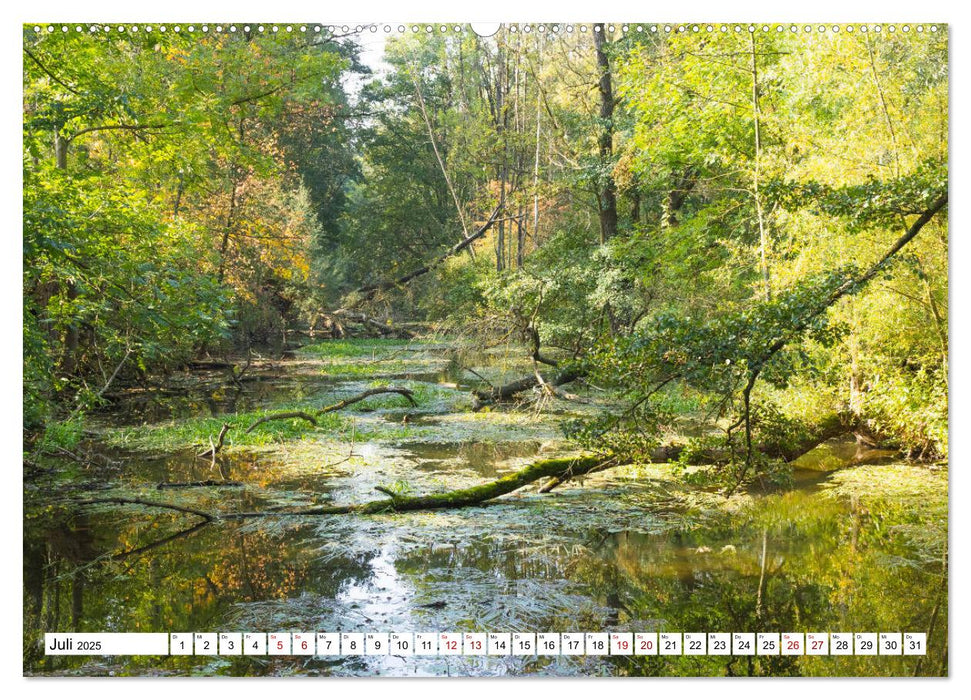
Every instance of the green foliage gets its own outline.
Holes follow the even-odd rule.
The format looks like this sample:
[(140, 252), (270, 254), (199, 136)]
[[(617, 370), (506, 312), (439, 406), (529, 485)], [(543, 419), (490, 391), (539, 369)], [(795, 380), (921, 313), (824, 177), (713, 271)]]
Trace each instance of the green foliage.
[(25, 404), (30, 411), (42, 396), (52, 397), (54, 392), (71, 390), (87, 406), (98, 398), (93, 381), (105, 385), (116, 366), (127, 372), (171, 368), (188, 358), (198, 347), (218, 340), (228, 328), (224, 291), (195, 265), (206, 254), (192, 226), (160, 223), (159, 210), (146, 200), (144, 193), (122, 186), (108, 188), (96, 178), (71, 178), (56, 170), (25, 173), (24, 232), (25, 368)]
[(353, 48), (329, 37), (276, 34), (159, 32), (37, 32), (24, 27), (24, 179), (25, 425), (38, 425), (66, 402), (85, 408), (97, 403), (112, 377), (122, 381), (172, 369), (203, 349), (217, 349), (232, 338), (240, 345), (274, 344), (306, 305), (296, 302), (313, 296), (309, 259), (313, 243), (333, 227), (344, 204), (343, 187), (356, 173), (345, 126), (346, 101), (339, 77), (352, 64)]
[(82, 439), (84, 427), (84, 415), (76, 414), (67, 419), (49, 422), (45, 425), (43, 433), (35, 446), (36, 452), (50, 452), (59, 448), (69, 450), (74, 449)]
[(887, 435), (912, 457), (919, 458), (931, 457), (946, 458), (948, 454), (948, 409), (947, 378), (942, 375), (943, 369), (912, 368), (907, 366), (898, 368), (884, 368), (880, 374), (872, 377), (865, 400), (864, 408), (872, 426), (877, 432)]
[[(176, 366), (202, 349), (269, 344), (299, 318), (310, 319), (360, 285), (394, 279), (439, 258), (501, 203), (500, 215), (484, 237), (424, 275), (368, 301), (383, 318), (439, 320), (508, 337), (557, 360), (576, 362), (624, 402), (618, 414), (570, 429), (584, 445), (634, 452), (648, 450), (670, 429), (674, 414), (692, 411), (708, 433), (747, 431), (760, 442), (793, 441), (819, 417), (848, 409), (914, 457), (947, 454), (947, 235), (942, 213), (872, 282), (830, 307), (831, 294), (882, 256), (919, 213), (947, 189), (947, 34), (826, 35), (780, 32), (630, 33), (604, 41), (616, 102), (608, 125), (600, 114), (597, 59), (591, 36), (501, 32), (487, 41), (464, 32), (391, 38), (383, 56), (390, 69), (361, 83), (352, 99), (342, 87), (344, 77), (365, 78), (356, 46), (327, 35), (141, 33), (37, 34), (25, 27), (24, 101), (25, 235), (25, 423), (38, 426), (62, 404), (95, 405), (116, 366), (123, 380)], [(363, 377), (407, 368), (391, 348), (375, 342), (370, 364), (336, 344), (307, 350), (332, 361), (329, 373)], [(598, 196), (612, 183), (619, 195), (619, 235), (600, 243)], [(691, 394), (690, 406), (671, 401), (674, 384)], [(600, 136), (612, 130), (611, 158), (601, 152)], [(807, 412), (808, 394), (826, 398)]]
[(890, 181), (878, 181), (873, 173), (865, 183), (836, 187), (815, 182), (795, 183), (776, 182), (767, 184), (766, 191), (769, 200), (775, 198), (781, 206), (791, 210), (808, 209), (818, 215), (840, 217), (848, 232), (857, 232), (876, 226), (892, 228), (898, 225), (903, 217), (920, 215), (943, 193), (947, 192), (948, 173), (946, 161), (923, 161), (912, 171)]

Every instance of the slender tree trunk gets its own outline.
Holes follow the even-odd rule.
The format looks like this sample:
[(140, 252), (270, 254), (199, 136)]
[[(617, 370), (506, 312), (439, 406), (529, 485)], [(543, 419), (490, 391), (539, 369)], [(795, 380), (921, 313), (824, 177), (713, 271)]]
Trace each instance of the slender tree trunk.
[(767, 530), (763, 528), (762, 537), (762, 545), (760, 563), (760, 575), (757, 592), (755, 612), (758, 619), (761, 619), (763, 610), (763, 593), (765, 582), (767, 555)]
[(173, 219), (178, 219), (180, 211), (181, 203), (184, 191), (184, 178), (180, 175), (173, 208)]
[(517, 230), (517, 269), (522, 269), (524, 262), (524, 255), (526, 232), (526, 228), (523, 222), (525, 214), (522, 210), (516, 220)]
[(233, 167), (232, 183), (229, 206), (220, 246), (219, 257), (219, 265), (217, 278), (220, 284), (224, 281), (226, 262), (226, 258), (232, 228), (234, 224), (237, 204), (237, 192), (238, 186), (235, 171)]
[[(60, 370), (64, 375), (69, 377), (73, 375), (77, 368), (77, 358), (79, 342), (79, 329), (77, 323), (72, 322), (65, 328), (64, 343), (60, 364)], [(54, 143), (56, 166), (61, 171), (67, 171), (67, 157), (70, 140), (62, 134), (59, 126), (54, 131)], [(66, 296), (69, 301), (77, 300), (78, 294), (76, 284), (69, 279), (66, 285)]]
[(757, 57), (755, 37), (755, 33), (750, 33), (751, 47), (752, 96), (755, 148), (753, 184), (753, 194), (755, 202), (759, 233), (759, 243), (760, 266), (763, 284), (763, 294), (765, 299), (770, 299), (770, 276), (767, 258), (768, 242), (764, 219), (760, 188), (761, 148), (761, 125)]
[(533, 176), (533, 224), (532, 228), (534, 239), (538, 234), (539, 206), (539, 171), (541, 140), (542, 133), (541, 130), (542, 119), (541, 100), (542, 95), (539, 76), (539, 72), (542, 68), (542, 43), (537, 37), (538, 53), (538, 58), (536, 72), (536, 125), (535, 150)]
[(847, 341), (847, 345), (850, 357), (849, 398), (849, 409), (856, 416), (860, 416), (863, 411), (864, 394), (863, 387), (865, 383), (859, 363), (860, 351), (859, 335), (860, 329), (855, 300), (851, 298), (848, 303), (851, 318), (850, 329)]
[(613, 158), (613, 117), (614, 103), (609, 60), (606, 49), (606, 28), (604, 24), (596, 24), (594, 28), (594, 40), (599, 76), (598, 84), (600, 99), (600, 133), (598, 141), (602, 172), (598, 195), (601, 236), (601, 244), (615, 236), (617, 231), (617, 215), (616, 186), (610, 170)]
[(59, 127), (54, 134), (54, 144), (56, 167), (61, 170), (67, 170), (67, 154), (70, 141), (60, 133)]
[[(454, 204), (465, 239), (469, 237), (465, 214), (448, 173), (444, 160), (439, 150), (430, 117), (429, 117), (417, 77), (412, 76), (418, 102), (429, 136), (430, 141), (445, 182)], [(470, 247), (467, 249), (471, 258), (474, 259), (474, 250)]]

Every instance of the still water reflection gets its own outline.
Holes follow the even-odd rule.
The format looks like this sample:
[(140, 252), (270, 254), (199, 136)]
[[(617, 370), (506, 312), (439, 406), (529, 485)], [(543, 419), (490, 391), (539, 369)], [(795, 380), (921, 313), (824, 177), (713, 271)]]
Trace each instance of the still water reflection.
[[(205, 479), (207, 466), (190, 453), (153, 456), (111, 453), (123, 466), (27, 490), (24, 529), (24, 671), (29, 674), (136, 675), (466, 675), (544, 674), (569, 675), (946, 675), (947, 601), (940, 550), (919, 538), (920, 517), (894, 499), (863, 502), (834, 488), (839, 471), (819, 471), (862, 459), (806, 465), (818, 470), (797, 472), (792, 490), (743, 496), (724, 504), (676, 492), (660, 473), (605, 473), (549, 494), (514, 497), (499, 505), (442, 513), (360, 517), (281, 518), (201, 524), (191, 515), (118, 506), (79, 509), (70, 502), (104, 482), (121, 489), (149, 488), (158, 481)], [(42, 632), (299, 631), (447, 631), (932, 631), (927, 659), (870, 657), (598, 657), (427, 658), (423, 657), (284, 658), (220, 657), (116, 658), (44, 657)], [(494, 477), (551, 447), (539, 439), (487, 444), (468, 441), (357, 445), (356, 458), (327, 470), (288, 472), (272, 454), (227, 457), (223, 468), (244, 487), (199, 490), (191, 496), (200, 507), (233, 511), (362, 498), (382, 479), (406, 475), (416, 491)], [(946, 493), (946, 475), (915, 474), (916, 467), (890, 464), (879, 468), (901, 479), (937, 479)]]

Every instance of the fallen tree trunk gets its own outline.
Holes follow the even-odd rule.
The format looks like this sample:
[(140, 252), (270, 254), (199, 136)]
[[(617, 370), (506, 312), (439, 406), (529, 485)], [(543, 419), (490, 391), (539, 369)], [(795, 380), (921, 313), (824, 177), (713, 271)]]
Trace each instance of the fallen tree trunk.
[(183, 488), (210, 487), (242, 487), (246, 484), (242, 482), (236, 481), (216, 480), (210, 479), (208, 480), (185, 482), (161, 482), (156, 487), (157, 490), (161, 490)]
[[(472, 392), (473, 398), (473, 410), (478, 410), (491, 404), (510, 400), (520, 393), (540, 385), (540, 378), (535, 374), (518, 379), (501, 386), (475, 390)], [(557, 387), (586, 376), (586, 372), (575, 366), (560, 370), (546, 380), (547, 384)]]
[(560, 476), (566, 478), (582, 475), (617, 465), (605, 457), (598, 455), (582, 455), (578, 456), (540, 460), (520, 470), (496, 480), (472, 487), (436, 494), (413, 497), (396, 495), (388, 489), (381, 488), (390, 498), (349, 505), (329, 506), (293, 511), (275, 511), (224, 513), (209, 513), (186, 507), (138, 498), (109, 498), (78, 501), (79, 505), (111, 503), (172, 510), (202, 517), (206, 522), (264, 517), (306, 516), (352, 514), (370, 514), (436, 510), (474, 506), (487, 503), (543, 478)]
[[(366, 514), (433, 510), (466, 507), (482, 504), (517, 490), (540, 479), (561, 475), (578, 476), (601, 468), (606, 461), (604, 457), (596, 455), (540, 460), (523, 469), (491, 482), (463, 489), (437, 494), (413, 497), (393, 495), (389, 498), (353, 505), (323, 507), (305, 511), (299, 514), (312, 515), (345, 514)], [(236, 517), (246, 517), (244, 513)]]
[(362, 286), (346, 295), (344, 306), (334, 311), (322, 313), (333, 320), (342, 337), (344, 335), (340, 319), (357, 322), (381, 334), (409, 338), (414, 338), (418, 334), (400, 326), (390, 326), (375, 319), (362, 312), (354, 310), (359, 306), (370, 301), (381, 292), (402, 288), (413, 280), (434, 270), (451, 257), (467, 249), (477, 240), (483, 237), (497, 221), (504, 205), (500, 204), (494, 210), (484, 224), (473, 233), (464, 237), (460, 242), (454, 245), (436, 258), (403, 275), (396, 278)]
[(435, 269), (449, 258), (467, 248), (475, 241), (483, 236), (495, 223), (502, 208), (501, 203), (492, 213), (487, 221), (472, 234), (453, 246), (437, 258), (404, 275), (393, 280), (363, 286), (357, 289), (355, 294), (359, 295), (350, 306), (353, 306), (371, 300), (376, 294), (403, 286), (418, 277), (422, 276)]
[(168, 503), (154, 501), (138, 498), (108, 497), (79, 501), (78, 505), (112, 504), (127, 505), (139, 505), (152, 508), (170, 510), (200, 517), (209, 522), (219, 518), (219, 516), (195, 509)]
[(367, 314), (350, 310), (350, 309), (343, 308), (332, 312), (328, 315), (338, 318), (357, 322), (376, 331), (381, 335), (388, 335), (406, 338), (416, 338), (417, 334), (404, 327), (388, 325), (368, 316)]
[[(208, 513), (187, 507), (136, 498), (109, 498), (80, 501), (79, 505), (102, 503), (126, 504), (173, 510), (201, 517), (208, 521), (265, 517), (392, 513), (449, 509), (485, 504), (544, 478), (551, 479), (538, 491), (545, 494), (569, 479), (629, 463), (615, 456), (586, 454), (578, 456), (540, 460), (520, 470), (493, 481), (463, 489), (422, 496), (402, 496), (382, 487), (376, 489), (390, 497), (358, 504), (327, 506), (295, 511), (218, 513)], [(774, 448), (766, 445), (766, 454), (791, 461), (829, 439), (853, 431), (855, 424), (845, 422), (841, 415), (833, 415), (824, 420), (818, 432), (791, 446)], [(727, 462), (731, 455), (725, 450), (701, 451), (692, 454), (690, 464), (715, 464)], [(651, 455), (650, 462), (675, 462), (686, 448), (683, 444), (658, 447)]]

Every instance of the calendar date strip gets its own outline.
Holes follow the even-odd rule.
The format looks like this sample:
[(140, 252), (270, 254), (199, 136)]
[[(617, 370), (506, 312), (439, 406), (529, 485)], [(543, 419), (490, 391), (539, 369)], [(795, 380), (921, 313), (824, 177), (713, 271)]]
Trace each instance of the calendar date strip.
[(44, 640), (45, 655), (116, 656), (399, 656), (737, 656), (804, 655), (835, 656), (847, 655), (926, 656), (927, 633), (897, 632), (847, 632), (819, 633), (787, 632), (729, 633), (683, 632), (548, 632), (534, 633), (512, 632), (409, 632), (405, 633), (297, 632), (260, 633), (250, 632), (186, 632), (182, 633), (46, 633)]

